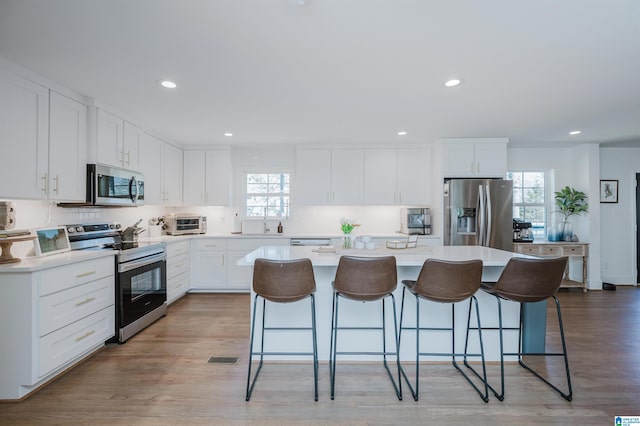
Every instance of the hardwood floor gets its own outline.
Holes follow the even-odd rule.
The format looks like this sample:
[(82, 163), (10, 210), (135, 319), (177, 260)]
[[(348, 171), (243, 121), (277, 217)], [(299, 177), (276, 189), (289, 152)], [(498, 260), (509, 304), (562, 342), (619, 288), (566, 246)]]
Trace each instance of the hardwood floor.
[[(421, 369), (420, 401), (414, 402), (407, 390), (404, 401), (397, 401), (381, 364), (348, 365), (338, 369), (335, 401), (329, 399), (328, 364), (320, 364), (320, 401), (313, 401), (311, 364), (270, 363), (264, 366), (250, 402), (244, 401), (249, 327), (249, 295), (189, 295), (170, 307), (169, 314), (123, 345), (110, 345), (60, 378), (23, 401), (0, 404), (0, 424), (223, 424), (306, 425), (431, 424), (522, 425), (526, 424), (591, 425), (613, 424), (614, 415), (640, 415), (640, 288), (619, 286), (617, 291), (595, 291), (584, 294), (578, 290), (563, 290), (559, 293), (565, 325), (575, 400), (567, 402), (518, 365), (506, 365), (506, 399), (502, 403), (492, 396), (489, 403), (483, 403), (450, 364), (428, 364)], [(237, 364), (212, 364), (207, 362), (210, 356), (239, 357)], [(549, 326), (548, 346), (557, 346), (557, 332)], [(497, 379), (498, 365), (488, 366), (492, 379)], [(551, 373), (562, 367), (553, 361), (546, 366)], [(555, 324), (555, 317), (550, 315), (548, 324)]]

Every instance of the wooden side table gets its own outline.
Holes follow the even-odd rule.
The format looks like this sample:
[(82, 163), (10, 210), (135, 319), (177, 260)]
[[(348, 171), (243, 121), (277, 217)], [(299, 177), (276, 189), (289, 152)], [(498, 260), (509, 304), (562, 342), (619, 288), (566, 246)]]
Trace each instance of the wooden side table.
[(573, 242), (544, 242), (522, 243), (513, 243), (514, 252), (524, 254), (541, 257), (557, 257), (561, 256), (574, 257), (582, 257), (582, 281), (577, 281), (569, 279), (569, 265), (567, 265), (567, 269), (562, 283), (560, 288), (582, 288), (585, 294), (588, 290), (587, 266), (588, 262), (588, 251), (589, 243)]

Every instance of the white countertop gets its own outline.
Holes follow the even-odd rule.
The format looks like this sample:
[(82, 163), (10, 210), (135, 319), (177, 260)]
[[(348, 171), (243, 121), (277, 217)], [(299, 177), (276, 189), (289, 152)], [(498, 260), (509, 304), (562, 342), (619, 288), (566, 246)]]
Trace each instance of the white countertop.
[(28, 273), (51, 268), (93, 259), (116, 255), (118, 251), (112, 250), (77, 250), (43, 257), (30, 257), (32, 256), (23, 257), (19, 263), (6, 264), (0, 265), (0, 274), (5, 273)]
[(390, 249), (383, 247), (372, 250), (344, 249), (337, 248), (335, 253), (318, 253), (318, 248), (311, 246), (263, 246), (253, 251), (237, 261), (238, 266), (251, 266), (256, 258), (264, 258), (276, 260), (290, 260), (302, 258), (309, 258), (314, 266), (337, 266), (341, 255), (363, 256), (387, 256), (392, 255), (396, 257), (397, 266), (422, 266), (425, 260), (430, 258), (455, 261), (482, 259), (484, 266), (494, 266), (503, 267), (513, 257), (532, 257), (501, 250), (479, 246), (420, 246), (408, 249)]

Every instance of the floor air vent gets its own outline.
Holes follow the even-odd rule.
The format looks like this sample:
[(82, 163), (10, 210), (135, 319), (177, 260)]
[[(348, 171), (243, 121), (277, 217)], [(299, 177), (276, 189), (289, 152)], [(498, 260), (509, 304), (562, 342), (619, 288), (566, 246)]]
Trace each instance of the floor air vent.
[(239, 358), (237, 357), (218, 357), (214, 356), (209, 358), (207, 362), (210, 363), (216, 363), (231, 364), (235, 364), (237, 363)]

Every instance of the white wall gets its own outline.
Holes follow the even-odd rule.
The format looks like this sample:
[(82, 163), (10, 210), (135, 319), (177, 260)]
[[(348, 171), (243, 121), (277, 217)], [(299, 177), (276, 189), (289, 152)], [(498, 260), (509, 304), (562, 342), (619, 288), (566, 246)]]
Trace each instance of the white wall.
[(619, 180), (619, 186), (618, 203), (607, 203), (599, 204), (601, 216), (601, 264), (603, 281), (618, 284), (631, 284), (636, 283), (636, 237), (635, 233), (636, 221), (636, 189), (635, 174), (640, 172), (640, 148), (600, 148), (600, 179), (614, 179)]

